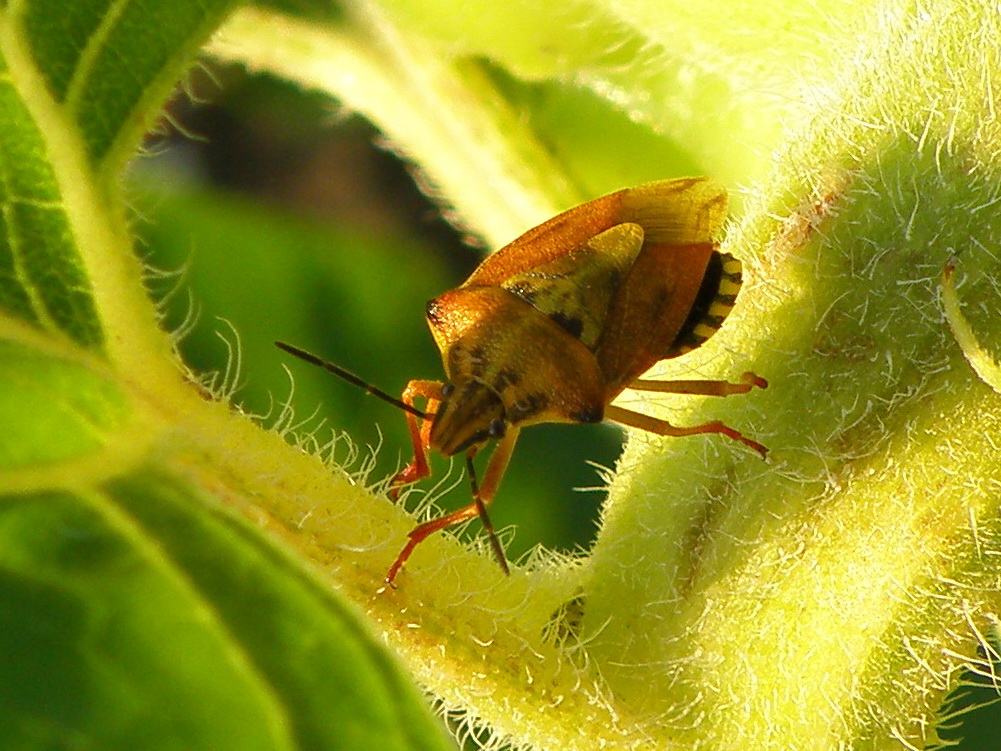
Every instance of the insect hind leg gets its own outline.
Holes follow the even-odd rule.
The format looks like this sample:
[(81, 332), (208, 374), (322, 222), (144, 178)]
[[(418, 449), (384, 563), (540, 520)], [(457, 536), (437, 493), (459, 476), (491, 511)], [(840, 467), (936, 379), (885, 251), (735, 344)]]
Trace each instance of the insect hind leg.
[(713, 433), (720, 434), (744, 444), (759, 453), (765, 459), (768, 450), (764, 445), (745, 436), (735, 429), (719, 421), (713, 421), (694, 426), (682, 427), (675, 426), (666, 421), (643, 414), (624, 409), (610, 404), (605, 409), (604, 415), (605, 419), (660, 435), (677, 437)]
[(666, 381), (642, 379), (637, 379), (631, 382), (627, 388), (631, 390), (650, 392), (669, 393), (695, 395), (726, 396), (734, 394), (745, 394), (755, 387), (765, 389), (768, 385), (766, 380), (749, 371), (742, 374), (740, 383), (716, 380), (676, 380)]

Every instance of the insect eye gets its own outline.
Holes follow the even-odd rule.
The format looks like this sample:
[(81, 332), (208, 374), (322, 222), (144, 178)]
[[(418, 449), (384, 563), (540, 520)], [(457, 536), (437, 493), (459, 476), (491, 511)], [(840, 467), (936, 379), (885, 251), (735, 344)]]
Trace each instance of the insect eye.
[(441, 394), (443, 398), (447, 398), (453, 394), (455, 390), (454, 385), (450, 383), (445, 383), (441, 388)]
[(490, 423), (488, 429), (488, 435), (493, 438), (498, 438), (503, 437), (506, 431), (506, 424), (501, 418), (494, 418)]

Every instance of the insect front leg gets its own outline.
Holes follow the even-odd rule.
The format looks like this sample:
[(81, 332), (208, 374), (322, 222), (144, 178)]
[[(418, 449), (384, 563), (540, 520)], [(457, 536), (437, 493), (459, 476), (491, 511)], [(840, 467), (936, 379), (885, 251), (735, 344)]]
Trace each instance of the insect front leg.
[[(410, 435), (414, 450), (414, 456), (411, 462), (391, 480), (389, 494), (391, 499), (396, 500), (402, 487), (417, 482), (430, 474), (427, 455), (432, 420), (421, 420), (416, 416), (408, 412), (407, 418)], [(409, 382), (402, 393), (401, 400), (412, 407), (416, 399), (422, 398), (426, 399), (425, 411), (433, 415), (442, 396), (441, 391), (444, 384), (438, 381), (416, 379)]]
[(447, 515), (422, 523), (410, 532), (408, 541), (386, 574), (385, 583), (391, 586), (399, 571), (417, 546), (433, 533), (476, 517), (480, 518), (489, 537), (492, 549), (505, 574), (511, 573), (504, 554), (486, 509), (492, 501), (511, 456), (518, 436), (518, 429), (511, 429), (500, 441), (493, 452), (481, 485), (477, 483), (472, 463), (477, 447), (470, 450), (466, 455), (474, 503)]

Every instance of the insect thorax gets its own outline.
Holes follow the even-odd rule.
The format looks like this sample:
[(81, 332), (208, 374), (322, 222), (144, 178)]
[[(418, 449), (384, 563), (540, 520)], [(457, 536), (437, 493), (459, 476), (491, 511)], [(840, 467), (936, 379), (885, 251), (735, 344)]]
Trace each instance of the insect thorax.
[[(450, 420), (459, 420), (459, 414), (482, 430), (498, 415), (489, 393), (503, 407), (502, 419), (509, 425), (519, 425), (540, 422), (593, 422), (601, 419), (604, 391), (603, 379), (593, 353), (557, 323), (514, 294), (499, 287), (461, 287), (444, 294), (428, 305), (428, 322), (440, 350), (448, 379), (455, 389), (449, 398)], [(467, 393), (473, 404), (459, 406)], [(481, 415), (489, 415), (485, 422)]]

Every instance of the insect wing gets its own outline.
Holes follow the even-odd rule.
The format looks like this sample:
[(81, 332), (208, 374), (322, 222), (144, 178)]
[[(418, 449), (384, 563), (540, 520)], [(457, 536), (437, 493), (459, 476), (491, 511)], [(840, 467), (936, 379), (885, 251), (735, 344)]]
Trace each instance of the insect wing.
[(725, 219), (726, 195), (715, 183), (705, 180), (685, 180), (641, 186), (623, 195), (623, 211), (645, 229), (646, 241), (631, 270), (613, 298), (596, 354), (608, 387), (607, 398), (612, 398), (655, 363), (667, 356), (693, 308), (715, 246), (713, 239)]
[(615, 192), (572, 208), (531, 229), (484, 260), (463, 285), (499, 285), (512, 276), (550, 262), (581, 248), (593, 237), (618, 224), (634, 223), (643, 228), (648, 243), (684, 244), (702, 242), (716, 234), (726, 216), (726, 193), (720, 184), (710, 178), (697, 177), (658, 181)]
[(726, 217), (727, 193), (719, 183), (711, 179), (699, 177), (668, 180), (645, 184), (621, 192), (620, 202), (620, 221), (634, 222), (643, 227), (648, 245), (684, 245), (711, 242), (720, 230)]
[[(726, 191), (709, 178), (683, 178), (650, 183), (610, 194), (571, 209), (534, 228), (483, 261), (460, 289), (479, 287), (507, 287), (530, 301), (594, 352), (607, 387), (608, 401), (656, 362), (672, 354), (673, 345), (692, 310), (714, 248), (713, 239), (723, 224), (726, 212)], [(566, 294), (566, 289), (606, 264), (587, 249), (590, 242), (616, 226), (635, 224), (643, 230), (643, 242), (628, 273), (618, 284), (607, 307)], [(557, 271), (564, 276), (547, 284), (541, 280), (549, 271)], [(453, 337), (436, 332), (439, 348)], [(613, 234), (606, 237), (613, 244), (624, 239)], [(577, 276), (570, 270), (575, 264), (579, 267)]]
[(674, 246), (656, 246), (646, 248), (620, 289), (621, 294), (613, 301), (596, 352), (598, 362), (608, 388), (605, 396), (610, 399), (658, 361), (665, 358), (688, 316), (697, 294), (713, 248), (711, 243), (700, 245)]
[(551, 262), (584, 246), (590, 238), (625, 220), (617, 219), (621, 206), (621, 196), (628, 191), (622, 190), (585, 203), (568, 210), (529, 230), (513, 241), (486, 258), (473, 272), (464, 285), (499, 285), (509, 278), (517, 274)]
[(555, 322), (593, 351), (603, 330), (611, 302), (621, 283), (628, 275), (643, 245), (644, 233), (639, 225), (631, 223), (617, 225), (589, 239), (583, 247), (528, 270), (513, 275), (499, 285), (524, 300)]

